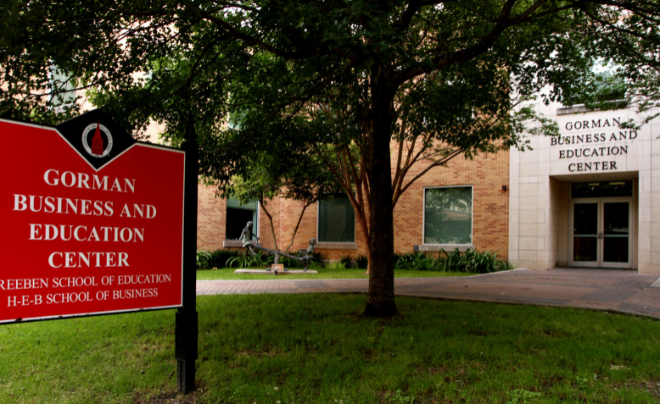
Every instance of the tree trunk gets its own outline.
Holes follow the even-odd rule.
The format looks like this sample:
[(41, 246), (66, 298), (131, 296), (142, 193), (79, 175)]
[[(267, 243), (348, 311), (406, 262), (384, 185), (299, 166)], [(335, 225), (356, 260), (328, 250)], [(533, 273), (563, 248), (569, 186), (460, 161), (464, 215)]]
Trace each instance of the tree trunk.
[(284, 251), (284, 253), (288, 253), (291, 247), (293, 246), (298, 229), (303, 217), (306, 210), (311, 204), (317, 202), (315, 201), (311, 201), (313, 202), (306, 203), (303, 208), (301, 213), (300, 214), (296, 225), (293, 231), (292, 237), (290, 243)]
[(369, 204), (370, 212), (370, 253), (368, 301), (364, 312), (364, 316), (377, 317), (389, 317), (397, 314), (394, 292), (394, 266), (392, 260), (394, 245), (393, 222), (392, 187), (390, 151), (391, 125), (394, 118), (394, 113), (392, 105), (394, 92), (388, 88), (386, 77), (372, 77), (372, 103), (367, 125), (369, 137), (368, 146), (368, 176), (371, 190)]
[(273, 239), (274, 245), (274, 249), (279, 251), (278, 248), (277, 240), (276, 235), (274, 228), (273, 220), (271, 215), (266, 208), (263, 197), (259, 199), (259, 200), (261, 207), (266, 214), (269, 220)]

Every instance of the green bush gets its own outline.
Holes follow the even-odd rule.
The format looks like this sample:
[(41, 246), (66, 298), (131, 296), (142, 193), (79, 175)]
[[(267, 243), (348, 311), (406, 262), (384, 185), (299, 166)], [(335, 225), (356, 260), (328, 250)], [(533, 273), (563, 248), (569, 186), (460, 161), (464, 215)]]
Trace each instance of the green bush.
[(293, 259), (286, 257), (280, 257), (280, 263), (286, 268), (302, 268), (303, 266), (302, 262), (298, 260)]
[(468, 273), (487, 273), (510, 269), (511, 267), (510, 263), (499, 260), (496, 253), (487, 251), (481, 252), (474, 249), (468, 249), (465, 253), (461, 253), (457, 248), (453, 251), (449, 253), (442, 249), (436, 258), (420, 253), (410, 253), (401, 255), (395, 254), (396, 262), (395, 268), (402, 270), (435, 271), (461, 272)]
[(217, 268), (219, 269), (228, 267), (227, 261), (231, 258), (237, 257), (237, 256), (241, 255), (241, 252), (236, 250), (219, 249), (212, 252), (211, 255), (211, 261), (209, 264), (209, 268)]
[(211, 258), (211, 254), (203, 250), (196, 250), (196, 266), (198, 270), (203, 269), (209, 269), (210, 262), (212, 257)]
[(329, 270), (342, 270), (346, 269), (345, 265), (340, 261), (334, 261), (332, 262), (327, 264), (325, 268)]
[(352, 255), (344, 255), (340, 257), (340, 261), (344, 266), (346, 268), (352, 268), (354, 263), (354, 259)]
[(362, 269), (367, 269), (368, 267), (368, 257), (367, 257), (363, 255), (359, 255), (355, 260), (356, 266), (357, 268)]
[(246, 254), (248, 255), (239, 255), (235, 257), (231, 258), (227, 260), (227, 266), (231, 268), (235, 266), (239, 268), (257, 268), (266, 267), (272, 265), (274, 261), (274, 257), (270, 255), (267, 255), (259, 251), (256, 255)]

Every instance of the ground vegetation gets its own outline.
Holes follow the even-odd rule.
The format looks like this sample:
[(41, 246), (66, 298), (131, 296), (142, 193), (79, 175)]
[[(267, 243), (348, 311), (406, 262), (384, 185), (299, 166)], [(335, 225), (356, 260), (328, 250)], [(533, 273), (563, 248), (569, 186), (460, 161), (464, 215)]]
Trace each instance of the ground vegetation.
[[(443, 164), (454, 155), (470, 156), (502, 147), (525, 146), (520, 137), (528, 120), (536, 118), (533, 110), (514, 106), (539, 92), (545, 102), (569, 98), (577, 83), (584, 82), (597, 59), (618, 65), (628, 87), (644, 99), (657, 99), (660, 33), (660, 0), (502, 0), (426, 1), (422, 0), (282, 1), (237, 0), (230, 2), (205, 0), (192, 2), (81, 1), (72, 6), (68, 0), (5, 0), (0, 5), (0, 113), (3, 117), (49, 121), (57, 120), (52, 105), (70, 85), (94, 90), (92, 101), (108, 110), (120, 124), (138, 131), (154, 119), (167, 124), (164, 134), (176, 145), (193, 124), (201, 152), (201, 174), (222, 184), (250, 170), (248, 155), (269, 152), (280, 157), (283, 163), (295, 165), (300, 155), (317, 155), (337, 176), (368, 231), (370, 279), (365, 315), (383, 317), (397, 314), (393, 285), (393, 210), (401, 194), (417, 175), (409, 171), (410, 164), (424, 160), (428, 167)], [(556, 127), (539, 118), (535, 131), (556, 134)], [(226, 124), (232, 113), (240, 113), (243, 124), (238, 128)], [(53, 81), (53, 66), (70, 79)]]

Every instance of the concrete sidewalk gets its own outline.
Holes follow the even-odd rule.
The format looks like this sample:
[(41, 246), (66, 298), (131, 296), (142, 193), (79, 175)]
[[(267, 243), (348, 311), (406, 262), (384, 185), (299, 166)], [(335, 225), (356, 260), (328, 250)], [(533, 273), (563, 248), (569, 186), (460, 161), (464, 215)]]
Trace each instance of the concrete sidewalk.
[[(395, 279), (395, 292), (397, 296), (413, 296), (440, 299), (462, 300), (581, 308), (601, 310), (646, 316), (660, 319), (660, 274), (640, 274), (635, 271), (557, 269), (542, 271), (520, 270), (456, 278), (415, 278)], [(270, 280), (243, 280), (197, 281), (197, 295), (280, 293), (367, 293), (368, 281), (364, 279), (290, 280), (278, 278)]]

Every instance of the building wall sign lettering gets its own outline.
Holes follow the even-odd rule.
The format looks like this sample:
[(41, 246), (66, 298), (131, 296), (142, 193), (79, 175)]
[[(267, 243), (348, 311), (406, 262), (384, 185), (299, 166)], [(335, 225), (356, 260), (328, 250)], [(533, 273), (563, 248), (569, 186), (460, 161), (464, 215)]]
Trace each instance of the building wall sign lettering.
[(559, 171), (565, 171), (569, 173), (592, 172), (625, 171), (625, 159), (629, 153), (630, 141), (637, 139), (638, 135), (637, 131), (620, 129), (621, 117), (607, 117), (575, 120), (575, 119), (560, 123), (560, 136), (549, 138), (550, 155), (551, 161), (560, 162)]
[(0, 323), (141, 310), (180, 307), (182, 302), (184, 155), (181, 151), (137, 142), (115, 125), (100, 111), (93, 111), (53, 128), (0, 119), (1, 150), (0, 168), (4, 174), (0, 179), (0, 221), (4, 224), (0, 239), (3, 261), (0, 276)]

